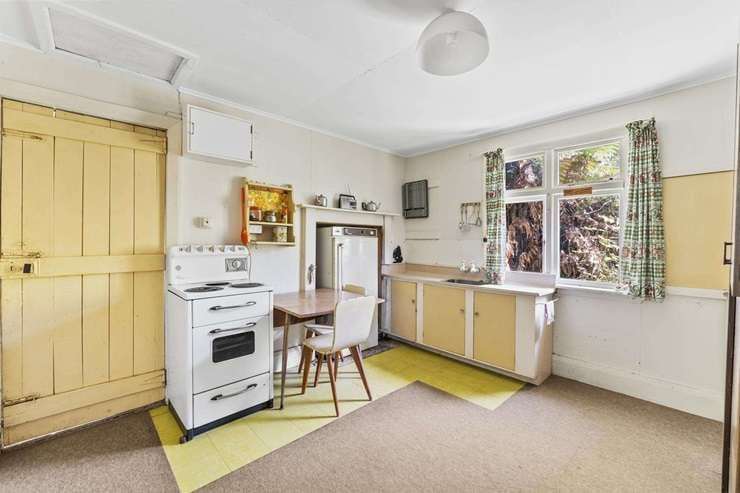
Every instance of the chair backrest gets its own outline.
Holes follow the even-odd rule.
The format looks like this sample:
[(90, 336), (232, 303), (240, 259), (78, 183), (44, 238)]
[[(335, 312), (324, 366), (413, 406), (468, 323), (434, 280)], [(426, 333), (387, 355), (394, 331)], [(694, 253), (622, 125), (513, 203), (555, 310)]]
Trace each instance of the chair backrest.
[(358, 285), (352, 284), (346, 284), (343, 286), (343, 290), (349, 292), (361, 295), (362, 296), (366, 296), (367, 294), (367, 290), (363, 287)]
[(354, 346), (364, 342), (368, 339), (372, 327), (373, 317), (376, 307), (376, 298), (373, 296), (367, 296), (341, 301), (336, 305), (334, 319), (334, 333), (333, 349), (337, 351), (345, 348)]

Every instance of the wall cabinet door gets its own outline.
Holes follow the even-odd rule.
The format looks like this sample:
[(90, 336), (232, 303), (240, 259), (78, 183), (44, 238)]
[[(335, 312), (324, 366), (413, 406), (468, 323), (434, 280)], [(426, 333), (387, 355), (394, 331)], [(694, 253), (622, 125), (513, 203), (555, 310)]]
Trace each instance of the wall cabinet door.
[(475, 292), (474, 297), (474, 318), (473, 327), (474, 339), (473, 343), (474, 359), (495, 366), (511, 370), (515, 370), (516, 318), (516, 296), (509, 295)]
[(424, 296), (423, 307), (423, 343), (436, 348), (461, 355), (465, 354), (465, 290), (425, 284), (423, 290)]
[(417, 284), (412, 282), (398, 281), (394, 279), (391, 283), (391, 325), (392, 333), (399, 336), (412, 341), (416, 341), (416, 329), (417, 331), (416, 316), (417, 312), (416, 297)]
[(188, 121), (185, 129), (186, 133), (187, 151), (193, 154), (231, 161), (248, 163), (252, 161), (252, 123), (243, 119), (202, 108), (188, 106)]

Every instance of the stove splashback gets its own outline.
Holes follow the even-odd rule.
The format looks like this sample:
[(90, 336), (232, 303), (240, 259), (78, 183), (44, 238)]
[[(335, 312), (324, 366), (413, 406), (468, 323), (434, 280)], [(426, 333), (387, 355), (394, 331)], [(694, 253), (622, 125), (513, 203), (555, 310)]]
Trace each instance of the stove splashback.
[(242, 280), (248, 277), (250, 260), (248, 249), (241, 245), (179, 245), (168, 248), (166, 271), (167, 281), (171, 285), (205, 282)]

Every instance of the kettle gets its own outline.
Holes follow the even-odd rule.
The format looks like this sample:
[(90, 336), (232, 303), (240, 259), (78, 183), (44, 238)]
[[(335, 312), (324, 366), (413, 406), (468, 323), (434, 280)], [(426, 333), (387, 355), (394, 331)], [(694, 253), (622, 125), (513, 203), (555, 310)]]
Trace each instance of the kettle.
[(328, 203), (328, 200), (326, 196), (322, 194), (317, 194), (314, 200), (314, 204), (318, 206), (325, 207), (327, 207)]
[(362, 209), (366, 211), (372, 212), (376, 212), (380, 207), (381, 203), (375, 203), (374, 201), (370, 201), (368, 202), (363, 202), (362, 205)]

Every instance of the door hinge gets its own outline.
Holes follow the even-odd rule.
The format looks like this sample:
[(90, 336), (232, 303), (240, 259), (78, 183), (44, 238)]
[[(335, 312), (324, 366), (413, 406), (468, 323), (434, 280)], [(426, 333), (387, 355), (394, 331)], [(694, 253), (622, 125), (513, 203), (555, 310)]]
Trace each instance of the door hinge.
[(163, 370), (164, 380), (164, 384), (166, 387), (167, 383), (167, 369), (165, 369)]
[(3, 400), (3, 406), (10, 406), (27, 402), (38, 400), (41, 396), (37, 393), (33, 394), (16, 399), (8, 400)]
[(253, 151), (250, 151), (250, 160), (254, 159), (253, 158)]

